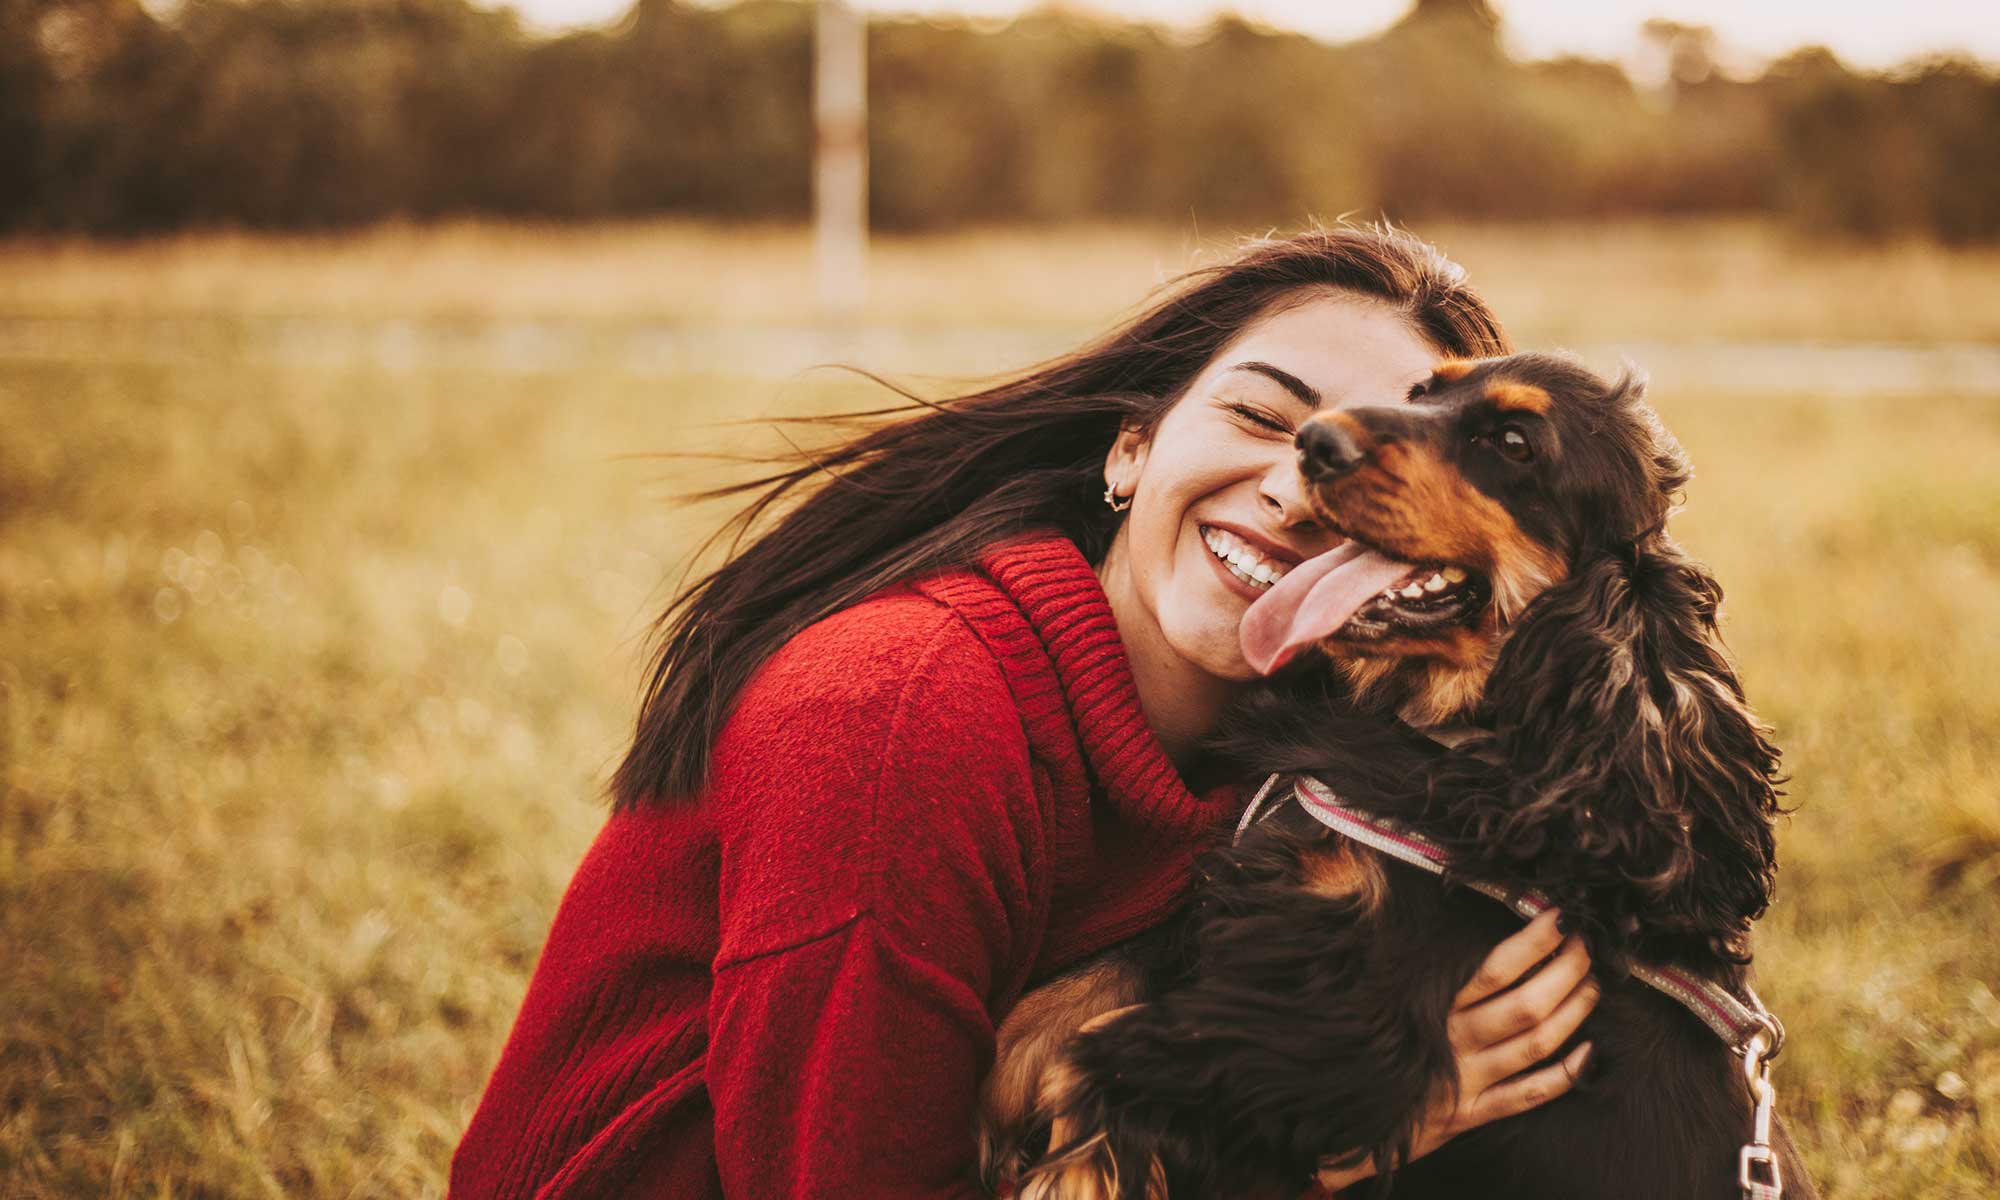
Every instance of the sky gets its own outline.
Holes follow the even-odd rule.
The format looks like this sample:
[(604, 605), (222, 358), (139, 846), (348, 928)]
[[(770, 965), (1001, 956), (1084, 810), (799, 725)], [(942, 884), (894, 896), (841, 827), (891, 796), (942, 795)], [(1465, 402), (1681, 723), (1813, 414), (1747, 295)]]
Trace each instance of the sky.
[[(2000, 63), (2000, 0), (1520, 0), (1493, 0), (1504, 17), (1511, 49), (1526, 58), (1573, 54), (1622, 60), (1633, 52), (1641, 22), (1655, 16), (1716, 28), (1724, 46), (1749, 65), (1776, 57), (1805, 44), (1825, 44), (1854, 66), (1881, 68), (1935, 51), (1969, 52), (1989, 62)], [(1406, 0), (1072, 0), (1067, 7), (1183, 26), (1197, 26), (1220, 11), (1233, 10), (1255, 21), (1332, 40), (1349, 40), (1379, 31), (1409, 7)], [(555, 29), (613, 21), (629, 8), (631, 0), (506, 0), (536, 28)], [(1032, 6), (1032, 0), (854, 0), (857, 7), (886, 14), (940, 12), (1003, 18)]]

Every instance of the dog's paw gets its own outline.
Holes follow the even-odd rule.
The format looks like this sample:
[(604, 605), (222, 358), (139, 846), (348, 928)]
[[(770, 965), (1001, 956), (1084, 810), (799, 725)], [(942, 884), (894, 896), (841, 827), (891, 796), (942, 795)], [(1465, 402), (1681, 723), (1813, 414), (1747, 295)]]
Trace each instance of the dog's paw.
[[(1036, 1108), (1046, 1118), (1049, 1131), (1047, 1153), (1020, 1176), (1016, 1195), (1022, 1200), (1111, 1200), (1120, 1195), (1123, 1181), (1136, 1171), (1144, 1181), (1142, 1195), (1149, 1200), (1165, 1200), (1167, 1193), (1166, 1174), (1158, 1155), (1138, 1153), (1128, 1149), (1121, 1153), (1109, 1131), (1082, 1114), (1104, 1112), (1102, 1104), (1086, 1101), (1090, 1081), (1067, 1056), (1057, 1056), (1042, 1075)], [(1097, 1029), (1139, 1005), (1103, 1013), (1084, 1023), (1079, 1033)]]
[[(1121, 1185), (1128, 1172), (1140, 1171), (1145, 1179), (1142, 1195), (1148, 1200), (1165, 1200), (1167, 1193), (1165, 1170), (1157, 1156), (1147, 1156), (1143, 1163), (1121, 1162), (1107, 1130), (1089, 1128), (1081, 1118), (1059, 1115), (1050, 1126), (1049, 1153), (1021, 1175), (1016, 1194), (1019, 1200), (1113, 1200), (1121, 1194)], [(1044, 1099), (1058, 1112), (1078, 1091), (1081, 1079), (1075, 1068), (1065, 1061), (1054, 1065), (1045, 1079)]]
[(1021, 1178), (1044, 1145), (1056, 1145), (1045, 1139), (1054, 1110), (1048, 1101), (1064, 1048), (1080, 1031), (1095, 1027), (1130, 1005), (1138, 990), (1138, 968), (1128, 961), (1111, 956), (1059, 978), (1021, 998), (997, 1031), (995, 1062), (983, 1085), (975, 1132), (979, 1177), (987, 1189), (995, 1192)]
[[(1019, 1200), (1112, 1200), (1119, 1195), (1120, 1181), (1118, 1166), (1109, 1149), (1107, 1136), (1100, 1132), (1064, 1152), (1045, 1159), (1022, 1176), (1015, 1194)], [(1165, 1196), (1164, 1178), (1160, 1177), (1145, 1193), (1149, 1198)]]

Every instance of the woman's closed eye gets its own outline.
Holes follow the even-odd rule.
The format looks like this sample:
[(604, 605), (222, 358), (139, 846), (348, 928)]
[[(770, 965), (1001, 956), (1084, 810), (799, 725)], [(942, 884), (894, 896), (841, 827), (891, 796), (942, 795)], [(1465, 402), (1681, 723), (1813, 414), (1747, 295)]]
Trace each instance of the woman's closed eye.
[(1287, 437), (1294, 436), (1295, 432), (1291, 424), (1266, 409), (1242, 403), (1232, 402), (1225, 405), (1226, 410), (1244, 422), (1260, 429)]

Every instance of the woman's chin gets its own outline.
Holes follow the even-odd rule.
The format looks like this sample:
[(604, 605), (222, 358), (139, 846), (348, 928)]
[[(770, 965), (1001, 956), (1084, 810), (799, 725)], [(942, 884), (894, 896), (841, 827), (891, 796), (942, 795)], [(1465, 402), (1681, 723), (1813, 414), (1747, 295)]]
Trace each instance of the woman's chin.
[(1261, 677), (1242, 655), (1239, 632), (1243, 605), (1238, 604), (1233, 612), (1226, 609), (1212, 609), (1199, 620), (1177, 623), (1178, 628), (1168, 631), (1168, 646), (1183, 660), (1214, 679), (1232, 684), (1252, 682)]

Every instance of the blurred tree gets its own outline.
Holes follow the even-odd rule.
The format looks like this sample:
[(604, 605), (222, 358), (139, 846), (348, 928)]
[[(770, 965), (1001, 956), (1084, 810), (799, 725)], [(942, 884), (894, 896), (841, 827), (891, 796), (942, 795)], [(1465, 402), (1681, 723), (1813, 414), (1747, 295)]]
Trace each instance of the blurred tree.
[(116, 222), (98, 198), (103, 191), (122, 188), (118, 165), (130, 157), (133, 133), (119, 129), (101, 97), (120, 94), (149, 72), (168, 49), (166, 36), (135, 0), (0, 0), (0, 164), (0, 226)]
[(1718, 39), (1712, 27), (1656, 18), (1645, 21), (1641, 28), (1643, 42), (1660, 58), (1666, 79), (1670, 84), (1695, 85), (1705, 83), (1718, 74)]
[(38, 177), (45, 160), (47, 110), (53, 85), (53, 67), (42, 43), (41, 22), (49, 6), (41, 0), (0, 0), (0, 165), (0, 227), (17, 226), (33, 218), (44, 181)]
[(1399, 23), (1400, 27), (1408, 29), (1451, 27), (1480, 36), (1496, 44), (1500, 18), (1489, 0), (1415, 0), (1410, 10)]
[[(1940, 60), (1890, 75), (1856, 75), (1823, 51), (1794, 54), (1751, 81), (1715, 69), (1723, 51), (1708, 28), (1656, 20), (1645, 28), (1672, 92), (1643, 95), (1617, 66), (1575, 59), (1521, 64), (1503, 52), (1497, 12), (1487, 0), (1422, 0), (1381, 36), (1336, 47), (1224, 17), (1194, 37), (1105, 22), (1056, 6), (996, 27), (947, 20), (875, 20), (869, 30), (871, 201), (876, 222), (905, 228), (977, 221), (1123, 218), (1273, 223), (1344, 213), (1552, 218), (1635, 213), (1774, 211), (1858, 235), (1920, 231), (1955, 239), (2000, 237), (2000, 167), (1987, 146), (2000, 117), (2000, 82), (1976, 63)], [(474, 212), (581, 220), (660, 212), (803, 219), (811, 201), (811, 9), (797, 0), (752, 0), (732, 6), (641, 0), (614, 29), (529, 38), (512, 15), (457, 0), (190, 0), (156, 18), (136, 0), (0, 0), (0, 229), (150, 230), (200, 223), (297, 228)]]
[(2000, 128), (2000, 82), (1970, 62), (1945, 58), (1920, 65), (1902, 78), (1859, 76), (1848, 71), (1828, 53), (1798, 53), (1775, 65), (1769, 76), (1778, 92), (1778, 134), (1788, 166), (1784, 196), (1787, 207), (1814, 225), (1857, 235), (1921, 228), (1953, 242), (2000, 237), (2000, 166), (1992, 150), (1994, 131)]

